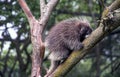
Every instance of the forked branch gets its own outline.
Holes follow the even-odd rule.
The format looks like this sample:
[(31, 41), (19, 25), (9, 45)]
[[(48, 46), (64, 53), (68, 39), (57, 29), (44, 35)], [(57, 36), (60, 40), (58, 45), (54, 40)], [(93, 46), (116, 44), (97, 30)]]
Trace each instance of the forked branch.
[(46, 4), (45, 5), (45, 0), (40, 0), (40, 6), (41, 16), (39, 20), (36, 20), (34, 16), (32, 14), (30, 10), (25, 1), (26, 0), (18, 0), (19, 3), (27, 17), (30, 25), (31, 39), (33, 47), (32, 60), (32, 72), (31, 77), (39, 77), (43, 76), (41, 74), (42, 63), (44, 55), (44, 44), (42, 40), (42, 35), (44, 28), (47, 23), (50, 16), (52, 12), (52, 11), (59, 0), (49, 0), (51, 1)]

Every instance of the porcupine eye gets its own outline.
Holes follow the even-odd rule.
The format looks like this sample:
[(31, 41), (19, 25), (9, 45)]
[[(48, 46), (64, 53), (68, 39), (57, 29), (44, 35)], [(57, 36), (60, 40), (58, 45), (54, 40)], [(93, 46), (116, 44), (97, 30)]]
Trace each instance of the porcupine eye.
[(81, 39), (80, 40), (81, 42), (86, 38), (89, 36), (92, 31), (89, 27), (83, 27), (80, 31), (80, 37)]
[(85, 38), (89, 37), (90, 33), (91, 35), (92, 30), (90, 29), (88, 29), (86, 33)]

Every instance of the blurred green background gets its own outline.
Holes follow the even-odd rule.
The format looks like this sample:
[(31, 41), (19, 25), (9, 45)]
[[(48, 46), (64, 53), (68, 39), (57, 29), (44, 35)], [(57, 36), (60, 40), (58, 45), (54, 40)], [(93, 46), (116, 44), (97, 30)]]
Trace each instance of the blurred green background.
[[(30, 29), (27, 18), (16, 0), (0, 0), (0, 77), (29, 77), (31, 74), (31, 59), (32, 47), (30, 39)], [(66, 77), (120, 77), (120, 27), (111, 33), (106, 37), (91, 50), (93, 52), (88, 54), (68, 73)], [(62, 20), (72, 17), (81, 17), (79, 16), (86, 17), (90, 22), (91, 26), (93, 30), (98, 27), (98, 22), (97, 22), (100, 18), (102, 12), (104, 8), (102, 5), (101, 0), (60, 0), (60, 1), (53, 12), (52, 13), (45, 29), (44, 34), (44, 39), (52, 26), (56, 23)], [(26, 0), (26, 1), (30, 8), (33, 14), (37, 19), (40, 17), (40, 13), (39, 0)], [(47, 58), (45, 58), (43, 66), (44, 66), (43, 71), (43, 75), (45, 72), (45, 68), (49, 68), (50, 63)], [(105, 5), (108, 6), (115, 0), (103, 0)], [(48, 50), (46, 50), (45, 57), (47, 56)]]

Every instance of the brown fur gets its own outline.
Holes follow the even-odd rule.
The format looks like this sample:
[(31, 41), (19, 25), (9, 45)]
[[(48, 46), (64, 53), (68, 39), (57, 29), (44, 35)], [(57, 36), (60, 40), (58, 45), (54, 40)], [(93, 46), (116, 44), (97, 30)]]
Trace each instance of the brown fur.
[[(89, 35), (92, 31), (88, 22), (80, 19), (78, 18), (71, 18), (73, 19), (69, 19), (62, 21), (54, 26), (50, 31), (47, 37), (46, 36), (46, 41), (45, 41), (47, 45), (47, 46), (51, 53), (50, 52), (49, 59), (50, 59), (52, 64), (50, 69), (52, 69), (53, 65), (54, 67), (53, 62), (59, 63), (62, 60), (66, 59), (70, 54), (72, 51), (81, 49), (82, 47), (83, 49), (83, 44), (81, 42), (85, 39), (86, 35)], [(50, 73), (50, 70), (49, 71)]]

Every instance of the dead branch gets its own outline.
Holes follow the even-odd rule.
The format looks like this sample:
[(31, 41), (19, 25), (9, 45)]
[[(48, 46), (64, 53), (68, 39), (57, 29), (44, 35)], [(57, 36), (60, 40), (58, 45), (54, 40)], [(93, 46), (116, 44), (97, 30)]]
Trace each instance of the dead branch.
[(42, 34), (45, 26), (48, 21), (49, 18), (52, 12), (52, 11), (59, 0), (50, 0), (46, 5), (44, 0), (40, 0), (40, 6), (41, 16), (39, 20), (36, 20), (34, 16), (32, 14), (30, 10), (25, 1), (26, 0), (18, 0), (20, 5), (22, 8), (28, 19), (30, 26), (31, 35), (31, 39), (33, 47), (32, 60), (32, 72), (31, 77), (41, 77), (42, 64), (44, 55), (45, 48), (44, 44), (42, 40)]
[(28, 6), (25, 1), (26, 0), (18, 0), (20, 5), (22, 8), (28, 19), (30, 21), (31, 18), (32, 20), (34, 16), (32, 14)]
[(44, 14), (45, 12), (44, 8), (45, 10), (45, 1), (44, 0), (40, 0), (40, 7), (41, 17), (41, 19)]
[[(41, 10), (43, 12), (40, 12), (44, 15), (41, 15), (41, 18), (39, 20), (41, 27), (42, 25), (41, 30), (41, 34), (43, 31), (45, 26), (48, 21), (49, 16), (50, 18), (51, 12), (57, 4), (59, 0), (50, 0), (50, 2), (48, 2), (45, 6), (43, 1), (42, 3), (43, 0), (41, 0), (41, 5), (44, 5), (40, 7), (42, 7)], [(43, 6), (44, 6), (44, 7), (43, 8)]]

